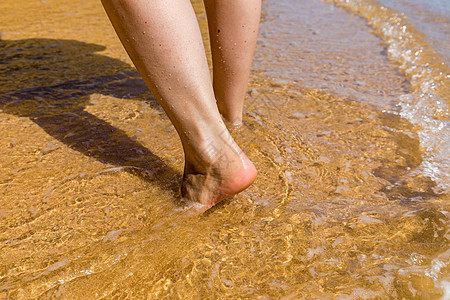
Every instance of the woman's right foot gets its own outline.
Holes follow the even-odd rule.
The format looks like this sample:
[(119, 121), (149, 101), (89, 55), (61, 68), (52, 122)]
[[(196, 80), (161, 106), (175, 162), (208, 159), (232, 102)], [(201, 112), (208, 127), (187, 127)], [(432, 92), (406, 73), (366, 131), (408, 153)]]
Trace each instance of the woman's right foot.
[(219, 137), (208, 143), (195, 155), (186, 155), (186, 159), (185, 168), (181, 190), (183, 200), (188, 204), (194, 204), (199, 205), (199, 211), (203, 212), (210, 208), (222, 200), (226, 199), (242, 191), (251, 185), (256, 178), (257, 174), (256, 168), (253, 164), (234, 141), (226, 129)]

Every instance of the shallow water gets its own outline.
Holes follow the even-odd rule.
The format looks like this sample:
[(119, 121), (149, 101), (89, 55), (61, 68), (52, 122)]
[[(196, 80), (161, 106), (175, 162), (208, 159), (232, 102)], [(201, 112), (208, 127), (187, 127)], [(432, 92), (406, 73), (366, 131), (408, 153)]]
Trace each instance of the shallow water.
[[(130, 63), (98, 1), (44, 1), (2, 1), (0, 8), (4, 13), (0, 49), (0, 167), (0, 298), (22, 299), (39, 297), (84, 298), (159, 298), (364, 299), (446, 299), (450, 294), (448, 231), (448, 156), (445, 131), (430, 131), (446, 121), (445, 106), (423, 112), (430, 122), (417, 124), (417, 114), (408, 114), (407, 107), (421, 108), (422, 79), (408, 72), (408, 66), (396, 59), (397, 45), (380, 33), (370, 15), (354, 15), (334, 4), (317, 1), (265, 1), (261, 32), (246, 104), (243, 130), (235, 138), (259, 169), (259, 177), (251, 188), (199, 217), (189, 216), (177, 206), (178, 187), (183, 166), (183, 157), (175, 130)], [(206, 37), (205, 17), (200, 2), (194, 2), (202, 30)], [(444, 97), (449, 85), (438, 81), (441, 86), (426, 101)], [(433, 55), (433, 47), (426, 44), (427, 60)], [(430, 139), (441, 143), (432, 147), (427, 144)]]
[(397, 11), (402, 13), (403, 16), (424, 35), (426, 42), (431, 43), (435, 50), (442, 55), (442, 60), (448, 65), (450, 61), (450, 4), (445, 0), (436, 0), (432, 1), (422, 0), (381, 0), (379, 3)]

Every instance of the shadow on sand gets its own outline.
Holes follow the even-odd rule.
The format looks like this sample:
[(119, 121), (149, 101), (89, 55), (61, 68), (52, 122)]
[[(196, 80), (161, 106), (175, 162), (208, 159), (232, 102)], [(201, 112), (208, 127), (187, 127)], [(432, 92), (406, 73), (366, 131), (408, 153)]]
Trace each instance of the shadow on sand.
[(146, 180), (159, 184), (161, 188), (172, 190), (175, 194), (179, 193), (178, 185), (182, 175), (167, 165), (156, 155), (140, 144), (128, 137), (125, 132), (114, 127), (84, 110), (89, 103), (91, 94), (101, 94), (123, 99), (145, 99), (154, 110), (162, 110), (154, 97), (150, 95), (148, 89), (136, 70), (129, 65), (119, 60), (94, 53), (104, 50), (103, 46), (71, 40), (41, 39), (26, 39), (22, 40), (0, 40), (0, 108), (3, 112), (21, 117), (27, 117), (38, 125), (51, 136), (73, 149), (102, 162), (116, 166), (124, 166), (126, 170)]

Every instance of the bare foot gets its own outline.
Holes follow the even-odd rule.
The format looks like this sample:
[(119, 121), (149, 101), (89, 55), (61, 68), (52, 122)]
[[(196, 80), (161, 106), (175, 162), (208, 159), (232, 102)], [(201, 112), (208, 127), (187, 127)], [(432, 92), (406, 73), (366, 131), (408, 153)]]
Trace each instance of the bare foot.
[(188, 204), (195, 204), (200, 212), (204, 212), (219, 202), (236, 194), (242, 191), (252, 184), (256, 178), (257, 172), (253, 164), (233, 140), (226, 130), (226, 138), (221, 138), (208, 144), (201, 153), (190, 157), (186, 156), (186, 161), (181, 190), (183, 200)]

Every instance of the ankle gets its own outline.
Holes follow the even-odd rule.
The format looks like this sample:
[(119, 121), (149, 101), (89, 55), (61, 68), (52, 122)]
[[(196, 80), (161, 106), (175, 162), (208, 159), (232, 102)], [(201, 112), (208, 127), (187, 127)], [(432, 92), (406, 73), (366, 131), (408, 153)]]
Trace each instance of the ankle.
[(223, 120), (227, 127), (232, 127), (237, 125), (238, 126), (242, 124), (242, 109), (238, 109), (235, 107), (231, 107), (227, 106), (222, 103), (224, 101), (217, 102), (218, 106), (218, 109)]
[(218, 166), (223, 167), (232, 163), (241, 157), (242, 151), (233, 139), (230, 133), (224, 125), (223, 130), (205, 139), (201, 140), (197, 140), (195, 144), (190, 147), (185, 147), (186, 166), (196, 169), (200, 171), (201, 169), (206, 171), (211, 167)]
[(243, 122), (242, 121), (242, 114), (234, 114), (236, 115), (224, 114), (222, 112), (221, 116), (223, 121), (228, 129), (237, 128), (237, 127), (241, 127)]

